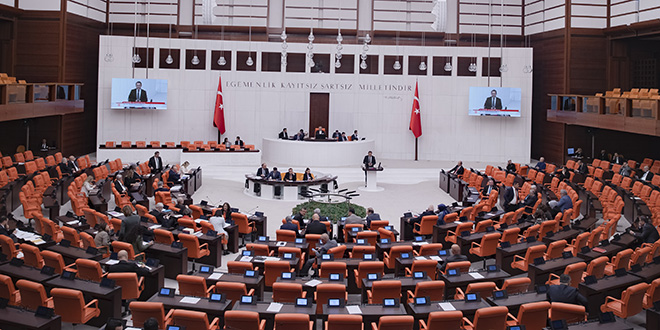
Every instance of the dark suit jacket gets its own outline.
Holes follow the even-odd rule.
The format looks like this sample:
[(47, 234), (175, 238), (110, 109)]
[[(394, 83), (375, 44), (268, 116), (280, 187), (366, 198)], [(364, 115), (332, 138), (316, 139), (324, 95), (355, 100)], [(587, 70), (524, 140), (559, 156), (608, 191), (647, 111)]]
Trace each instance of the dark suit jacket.
[(298, 221), (301, 229), (306, 227), (304, 226), (306, 226), (304, 221), (303, 220), (304, 217), (303, 216), (299, 211), (297, 214), (293, 216), (293, 220), (294, 220)]
[(320, 234), (327, 233), (327, 229), (325, 224), (320, 222), (321, 221), (313, 221), (307, 225), (306, 229), (305, 234)]
[(468, 260), (467, 256), (458, 254), (460, 255), (451, 255), (445, 259), (441, 270), (444, 271), (447, 264), (453, 262), (466, 261)]
[(296, 181), (296, 175), (295, 173), (291, 173), (287, 172), (286, 174), (285, 172), (284, 180)]
[(505, 191), (504, 192), (504, 205), (508, 205), (513, 199), (514, 197), (514, 193), (513, 189), (516, 189), (512, 187), (506, 187)]
[(512, 172), (516, 172), (516, 167), (514, 163), (513, 163), (506, 165), (506, 170)]
[[(4, 226), (0, 226), (0, 235), (4, 235), (9, 237), (13, 239), (12, 240), (16, 242), (17, 241), (16, 237), (11, 234)], [(12, 256), (7, 256), (10, 257)]]
[(300, 235), (298, 231), (298, 227), (296, 224), (292, 223), (285, 223), (281, 225), (280, 229), (283, 230), (291, 230), (295, 232), (297, 237), (301, 236)]
[(315, 137), (317, 139), (325, 139), (326, 137), (325, 131), (321, 130), (320, 130), (316, 132)]
[(309, 173), (304, 173), (303, 176), (303, 181), (309, 181), (314, 179), (313, 175), (311, 173), (307, 174)]
[(244, 146), (244, 142), (241, 140), (236, 140), (234, 143), (234, 145), (240, 145), (238, 146), (242, 147)]
[(660, 239), (660, 236), (657, 230), (653, 225), (646, 223), (642, 228), (642, 229), (641, 233), (635, 233), (635, 237), (639, 238), (641, 239), (643, 243), (653, 243), (659, 239)]
[(420, 223), (421, 221), (421, 220), (424, 216), (435, 215), (435, 212), (433, 211), (425, 210), (425, 211), (421, 213), (418, 217), (412, 219), (411, 222), (412, 223)]
[[(135, 226), (139, 226), (140, 220), (140, 216), (134, 214), (122, 220), (120, 230), (118, 234), (118, 238), (119, 240), (123, 240), (125, 235), (131, 231)], [(127, 242), (130, 243), (134, 243), (132, 242)]]
[(582, 163), (582, 164), (578, 169), (577, 171), (582, 174), (584, 175), (588, 173), (588, 166), (584, 163)]
[(153, 155), (149, 160), (148, 165), (150, 168), (152, 173), (153, 173), (164, 170), (163, 169), (163, 165), (162, 158), (160, 157), (158, 157), (160, 161), (157, 165), (156, 159)]
[(264, 177), (268, 177), (269, 171), (267, 168), (265, 169), (264, 170), (261, 166), (257, 171), (256, 175), (258, 176), (262, 176), (263, 175)]
[(450, 173), (455, 173), (457, 175), (463, 175), (464, 173), (464, 167), (462, 166), (456, 165), (456, 166), (452, 168), (449, 172)]
[(127, 192), (125, 188), (118, 182), (120, 181), (115, 180), (114, 183), (115, 189), (121, 194), (123, 194)]
[(547, 300), (550, 302), (559, 302), (586, 306), (587, 302), (586, 298), (580, 294), (576, 288), (569, 286), (559, 284), (561, 285), (552, 285), (548, 287), (547, 294)]
[(145, 276), (149, 274), (149, 271), (145, 268), (139, 266), (134, 262), (130, 261), (120, 260), (119, 263), (112, 265), (108, 266), (108, 272), (113, 273), (137, 273), (138, 276)]
[(69, 168), (69, 173), (74, 173), (78, 170), (80, 170), (80, 169), (73, 161), (69, 161), (67, 164), (67, 165)]
[(139, 174), (135, 173), (134, 173), (132, 177), (128, 177), (128, 176), (124, 178), (124, 183), (127, 187), (137, 182), (139, 182), (143, 179), (142, 178)]
[(354, 134), (352, 135), (351, 136), (351, 140), (354, 141), (359, 141), (359, 136), (358, 136)]
[[(645, 181), (651, 182), (652, 179), (654, 175), (651, 171), (649, 171), (646, 177), (646, 180)], [(642, 173), (639, 175), (640, 181), (641, 179), (644, 175), (644, 173)]]
[(527, 195), (523, 201), (523, 205), (527, 206), (528, 207), (533, 207), (537, 201), (538, 199), (537, 193), (531, 193)]
[(148, 213), (153, 216), (154, 216), (157, 220), (159, 224), (163, 225), (163, 224), (165, 220), (164, 213), (160, 212), (157, 211), (157, 210), (153, 210)]
[[(363, 159), (363, 163), (365, 166), (366, 167), (375, 167), (376, 163), (376, 159), (375, 156), (371, 156), (372, 159), (370, 163), (369, 161), (369, 157), (367, 154)], [(371, 165), (368, 164), (371, 163)]]
[[(484, 109), (492, 109), (493, 107), (492, 101), (492, 97), (488, 97), (485, 101), (484, 105)], [(500, 98), (496, 97), (495, 106), (494, 108), (497, 109), (502, 109), (502, 103)]]
[(484, 196), (489, 196), (490, 194), (491, 193), (497, 189), (497, 187), (493, 185), (489, 193), (489, 190), (488, 192), (489, 187), (487, 184), (486, 186), (484, 186), (481, 192), (481, 195)]
[(336, 131), (332, 134), (332, 138), (335, 139), (339, 139), (341, 137), (341, 133), (337, 131)]
[(615, 156), (617, 157), (613, 157), (612, 161), (612, 163), (617, 164), (618, 164), (622, 165), (625, 161), (625, 159), (624, 158), (620, 156)]
[(372, 214), (368, 214), (365, 219), (367, 224), (368, 229), (369, 228), (371, 224), (371, 221), (374, 221), (381, 220), (380, 216), (378, 213), (374, 213)]
[(71, 168), (66, 164), (61, 163), (58, 165), (62, 174), (73, 174), (73, 172)]
[(281, 172), (277, 171), (271, 171), (268, 177), (267, 178), (275, 180), (280, 180), (282, 179)]
[(279, 133), (279, 139), (289, 139), (288, 134), (288, 133), (283, 131)]
[(146, 102), (148, 101), (147, 92), (143, 89), (141, 89), (139, 101), (137, 98), (137, 89), (132, 89), (130, 93), (129, 92), (128, 101), (131, 102)]

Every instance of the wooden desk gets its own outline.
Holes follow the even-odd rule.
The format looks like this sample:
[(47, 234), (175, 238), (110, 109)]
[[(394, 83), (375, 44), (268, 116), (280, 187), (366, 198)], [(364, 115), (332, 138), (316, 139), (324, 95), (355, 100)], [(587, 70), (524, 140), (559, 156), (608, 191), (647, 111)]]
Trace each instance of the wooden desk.
[(621, 234), (619, 239), (618, 240), (614, 240), (614, 239), (609, 242), (612, 244), (621, 246), (625, 248), (631, 247), (630, 246), (635, 242), (636, 238), (631, 234), (627, 232)]
[(252, 243), (255, 244), (267, 245), (269, 249), (275, 251), (274, 254), (277, 255), (278, 249), (281, 247), (297, 248), (301, 249), (302, 252), (307, 252), (309, 249), (309, 243), (306, 242), (302, 244), (297, 244), (294, 242), (281, 242), (270, 240), (266, 242), (264, 242), (256, 241)]
[[(304, 277), (297, 277), (292, 280), (283, 280), (278, 277), (277, 282), (290, 283), (301, 284), (305, 292), (307, 292), (307, 297), (309, 298), (313, 297), (316, 290), (316, 285), (311, 285), (307, 283), (313, 279), (306, 276)], [(348, 279), (346, 278), (340, 281), (331, 281), (327, 278), (318, 277), (314, 279), (321, 282), (320, 284), (340, 284), (348, 287)], [(351, 274), (349, 272), (349, 278), (352, 278)]]
[(172, 309), (183, 309), (203, 312), (206, 313), (210, 323), (217, 316), (220, 320), (220, 327), (224, 324), (223, 320), (225, 311), (230, 307), (232, 301), (228, 299), (224, 302), (212, 302), (205, 298), (201, 298), (195, 303), (191, 303), (181, 302), (181, 300), (187, 296), (177, 295), (172, 297), (160, 296), (156, 293), (146, 301), (151, 302), (159, 302), (164, 304), (165, 313)]
[(528, 248), (534, 246), (539, 245), (543, 245), (542, 241), (537, 241), (533, 243), (520, 243), (509, 246), (511, 247), (505, 248), (497, 247), (496, 252), (496, 264), (500, 266), (502, 270), (503, 270), (512, 275), (516, 275), (524, 273), (521, 270), (512, 268), (511, 264), (513, 261), (515, 255), (524, 256)]
[[(402, 297), (405, 297), (406, 291), (409, 290), (414, 291), (417, 283), (421, 282), (432, 281), (428, 276), (423, 279), (415, 279), (411, 277), (390, 277), (386, 275), (380, 281), (388, 280), (401, 281), (401, 287)], [(370, 290), (374, 281), (370, 281), (363, 277), (362, 282), (362, 302), (365, 303), (368, 301), (367, 290)]]
[(646, 310), (646, 323), (647, 329), (660, 329), (660, 312), (654, 308), (652, 308)]
[(47, 250), (49, 250), (61, 254), (63, 258), (66, 265), (74, 263), (78, 258), (85, 259), (89, 259), (99, 261), (104, 258), (100, 252), (94, 255), (88, 253), (83, 249), (71, 246), (69, 247), (65, 247), (59, 244), (48, 247)]
[(266, 319), (266, 329), (274, 329), (274, 319), (276, 314), (283, 313), (292, 313), (305, 314), (309, 315), (311, 321), (316, 321), (316, 305), (312, 304), (308, 307), (299, 307), (294, 304), (288, 303), (283, 303), (283, 305), (279, 312), (271, 312), (267, 310), (271, 303), (269, 302), (257, 302), (256, 304), (252, 305), (238, 303), (234, 304), (233, 310), (258, 312), (261, 320)]
[(49, 280), (59, 276), (58, 274), (51, 275), (47, 275), (41, 274), (41, 270), (28, 266), (24, 265), (20, 267), (13, 266), (9, 262), (0, 265), (0, 273), (11, 277), (15, 282), (20, 279), (23, 279), (39, 283), (43, 283)]
[[(259, 271), (260, 275), (263, 275), (265, 264), (266, 258), (273, 258), (272, 260), (278, 259), (275, 261), (288, 261), (290, 265), (290, 267), (295, 269), (299, 271), (298, 266), (300, 260), (298, 257), (294, 257), (294, 258), (290, 260), (286, 260), (276, 257), (272, 257), (256, 256), (252, 258), (250, 262), (253, 264), (254, 267), (259, 267)], [(244, 257), (240, 255), (236, 257), (235, 261), (240, 261)]]
[(485, 299), (490, 305), (495, 306), (503, 306), (507, 307), (512, 315), (517, 315), (519, 307), (524, 304), (541, 301), (546, 301), (547, 299), (546, 294), (539, 294), (535, 292), (529, 292), (525, 293), (510, 295), (504, 299), (493, 299), (491, 296)]
[(447, 193), (449, 192), (449, 175), (444, 171), (442, 169), (439, 173), (439, 188), (443, 191)]
[[(570, 330), (606, 330), (604, 329), (611, 330), (633, 330), (633, 326), (625, 323), (624, 321), (617, 317), (616, 318), (616, 322), (612, 323), (600, 324), (598, 321), (579, 324), (569, 325), (568, 328)], [(649, 327), (647, 321), (647, 329), (656, 329), (658, 328)]]
[(61, 318), (59, 315), (55, 315), (51, 318), (36, 317), (34, 311), (30, 311), (12, 306), (7, 306), (9, 307), (0, 310), (0, 327), (4, 330), (61, 330)]
[(559, 275), (563, 273), (565, 268), (569, 265), (575, 263), (584, 261), (580, 258), (576, 257), (566, 258), (568, 259), (560, 258), (548, 260), (542, 265), (538, 265), (530, 264), (528, 268), (528, 276), (531, 280), (529, 289), (533, 290), (536, 284), (543, 285), (549, 278), (550, 274), (554, 274)]
[[(195, 271), (193, 275), (205, 278), (208, 287), (219, 282), (234, 282), (245, 283), (247, 290), (253, 289), (255, 290), (255, 294), (259, 299), (263, 300), (264, 296), (264, 276), (260, 275), (252, 278), (248, 277), (244, 277), (243, 274), (219, 273), (220, 272), (208, 273), (200, 273), (199, 271)], [(217, 274), (221, 274), (219, 278)]]
[(599, 258), (597, 257), (605, 256), (611, 259), (612, 256), (616, 255), (620, 251), (624, 250), (624, 247), (617, 245), (612, 244), (605, 246), (598, 246), (606, 251), (602, 253), (591, 250), (590, 252), (586, 253), (579, 252), (577, 256), (583, 260), (588, 263), (594, 259)]
[[(510, 277), (510, 274), (505, 271), (501, 270), (497, 272), (490, 272), (480, 271), (468, 273), (462, 273), (457, 276), (448, 276), (441, 274), (439, 276), (439, 280), (445, 281), (445, 298), (453, 298), (457, 287), (462, 289), (466, 289), (468, 284), (476, 282), (495, 282), (498, 287), (501, 287), (505, 279)], [(478, 273), (484, 278), (474, 278), (470, 273)]]
[(449, 194), (452, 198), (458, 202), (462, 202), (463, 200), (467, 195), (465, 192), (467, 185), (467, 183), (461, 179), (457, 177), (451, 177), (449, 181)]
[[(197, 260), (198, 263), (208, 264), (213, 266), (218, 267), (222, 266), (222, 256), (223, 252), (222, 239), (220, 236), (209, 236), (204, 234), (197, 237), (200, 245), (207, 243), (210, 254)], [(179, 234), (184, 233), (184, 232), (177, 230), (172, 230), (173, 235), (177, 238)]]
[(160, 265), (164, 265), (164, 275), (166, 278), (175, 279), (178, 274), (186, 274), (188, 270), (188, 265), (187, 248), (177, 249), (165, 244), (155, 243), (145, 250), (145, 255), (149, 258), (160, 259)]
[[(476, 302), (466, 302), (463, 300), (447, 300), (442, 303), (451, 303), (455, 310), (463, 312), (463, 316), (472, 319), (478, 309), (489, 307), (491, 306), (482, 299)], [(415, 319), (415, 323), (418, 323), (418, 320), (422, 320), (427, 321), (429, 313), (443, 310), (440, 306), (439, 302), (431, 302), (430, 304), (423, 306), (418, 306), (414, 304), (410, 304), (406, 302), (405, 305), (406, 309)]]
[(411, 218), (401, 216), (400, 221), (400, 227), (399, 227), (401, 231), (401, 239), (402, 241), (406, 241), (413, 240), (414, 238), (413, 229), (414, 229), (412, 224), (407, 221), (407, 220)]
[[(149, 274), (144, 276), (144, 287), (143, 291), (138, 299), (142, 301), (146, 300), (154, 294), (158, 293), (159, 289), (164, 286), (164, 279), (165, 267), (161, 264), (159, 264), (158, 267), (147, 269), (149, 272)], [(99, 261), (104, 270), (107, 271), (109, 267), (108, 262), (111, 259), (106, 258)]]
[[(377, 304), (370, 305), (366, 304), (359, 305), (363, 319), (364, 329), (370, 329), (372, 322), (378, 323), (380, 317), (386, 315), (407, 315), (403, 302), (398, 308), (386, 308), (381, 305)], [(319, 315), (322, 321), (327, 320), (327, 315), (338, 314), (349, 315), (348, 310), (344, 307), (329, 307), (325, 303), (321, 312), (323, 313)]]
[(398, 258), (395, 259), (395, 265), (394, 276), (405, 276), (405, 268), (410, 268), (411, 270), (412, 265), (415, 260), (434, 260), (441, 264), (443, 260), (435, 255), (433, 259), (431, 256), (411, 256), (411, 258), (404, 259)]
[[(389, 254), (390, 249), (394, 246), (412, 246), (414, 251), (419, 251), (422, 245), (426, 244), (422, 242), (418, 242), (406, 241), (398, 241), (396, 242), (392, 242), (387, 244), (383, 244), (379, 242), (376, 243), (376, 253), (379, 260), (383, 260), (383, 252), (388, 252)], [(347, 253), (349, 250), (347, 244)], [(425, 242), (428, 243), (428, 241)]]
[(456, 238), (457, 244), (461, 249), (461, 254), (467, 256), (469, 261), (475, 263), (484, 259), (476, 255), (470, 254), (469, 251), (473, 242), (480, 244), (482, 237), (491, 233), (483, 232), (479, 233), (473, 233), (469, 235), (464, 237), (457, 233), (458, 235)]
[(50, 219), (54, 219), (58, 217), (59, 215), (60, 209), (60, 205), (54, 195), (43, 196), (43, 204), (45, 208), (49, 210), (48, 217)]
[(611, 276), (607, 276), (590, 285), (586, 285), (584, 282), (580, 283), (578, 289), (580, 293), (586, 297), (588, 302), (587, 309), (588, 314), (597, 316), (600, 311), (600, 307), (605, 301), (606, 296), (611, 296), (617, 298), (621, 298), (621, 292), (630, 286), (642, 282), (641, 278), (632, 274), (628, 274), (621, 277)]
[(652, 264), (647, 264), (646, 266), (642, 267), (642, 271), (636, 272), (629, 271), (630, 274), (640, 277), (643, 281), (650, 284), (653, 280), (659, 278), (660, 276), (660, 264), (650, 263)]
[(590, 231), (595, 228), (596, 223), (598, 219), (594, 217), (591, 218), (583, 219), (573, 224), (571, 228), (584, 231)]
[(121, 318), (121, 287), (117, 286), (113, 289), (102, 287), (97, 283), (78, 279), (70, 280), (66, 280), (58, 277), (45, 282), (44, 285), (49, 293), (52, 288), (64, 288), (78, 290), (83, 293), (86, 303), (93, 299), (98, 299), (98, 304), (100, 311), (100, 316), (91, 319), (87, 324), (92, 326), (99, 327), (103, 326), (109, 318)]
[(556, 233), (551, 237), (546, 236), (542, 240), (544, 244), (548, 245), (553, 242), (561, 240), (566, 240), (569, 245), (575, 237), (576, 238), (583, 231), (576, 229), (570, 229), (566, 231), (560, 231)]
[(228, 233), (227, 244), (227, 250), (233, 253), (238, 253), (239, 249), (239, 237), (238, 226), (234, 224), (223, 229)]

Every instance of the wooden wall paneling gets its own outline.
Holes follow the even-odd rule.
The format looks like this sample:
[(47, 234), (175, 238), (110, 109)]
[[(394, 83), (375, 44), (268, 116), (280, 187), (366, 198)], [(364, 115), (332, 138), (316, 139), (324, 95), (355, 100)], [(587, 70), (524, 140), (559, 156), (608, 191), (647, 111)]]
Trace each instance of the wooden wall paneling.
[(604, 35), (572, 35), (570, 39), (570, 44), (571, 50), (570, 57), (570, 76), (568, 92), (572, 94), (582, 94), (591, 95), (604, 92), (607, 88), (607, 48), (608, 40)]
[(60, 56), (60, 30), (59, 13), (46, 14), (26, 12), (17, 22), (17, 31), (20, 36), (16, 41), (16, 55), (14, 63), (14, 73), (17, 78), (25, 80), (28, 82), (55, 82), (59, 80)]

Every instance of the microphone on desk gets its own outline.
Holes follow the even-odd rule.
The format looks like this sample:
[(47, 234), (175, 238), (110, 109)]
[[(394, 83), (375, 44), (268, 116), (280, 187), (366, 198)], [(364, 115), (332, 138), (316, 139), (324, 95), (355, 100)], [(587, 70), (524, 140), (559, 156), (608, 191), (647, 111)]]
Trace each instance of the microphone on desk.
[(209, 195), (205, 196), (209, 202), (211, 206), (212, 205), (218, 205), (214, 203), (213, 202), (209, 196), (207, 196)]
[(251, 209), (248, 211), (246, 213), (251, 216), (254, 216), (254, 212), (252, 212), (259, 208), (258, 204), (257, 206), (252, 209)]

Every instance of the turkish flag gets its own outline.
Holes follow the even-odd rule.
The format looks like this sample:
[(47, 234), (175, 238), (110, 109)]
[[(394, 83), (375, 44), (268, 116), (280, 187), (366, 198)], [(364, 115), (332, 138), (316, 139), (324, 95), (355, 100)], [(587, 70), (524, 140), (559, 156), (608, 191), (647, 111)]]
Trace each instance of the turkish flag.
[(219, 82), (218, 86), (214, 111), (213, 125), (218, 128), (220, 134), (224, 134), (226, 130), (224, 118), (224, 112), (223, 97), (222, 88), (221, 77), (219, 77)]
[(414, 95), (410, 121), (409, 128), (413, 133), (416, 138), (422, 135), (421, 118), (420, 107), (419, 103), (418, 86), (416, 81), (416, 86)]

